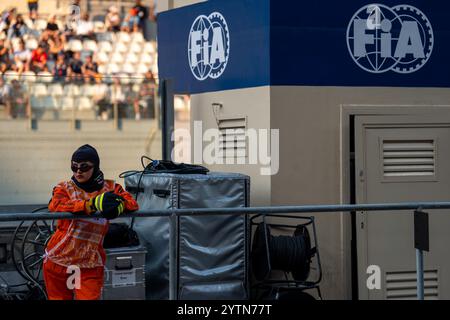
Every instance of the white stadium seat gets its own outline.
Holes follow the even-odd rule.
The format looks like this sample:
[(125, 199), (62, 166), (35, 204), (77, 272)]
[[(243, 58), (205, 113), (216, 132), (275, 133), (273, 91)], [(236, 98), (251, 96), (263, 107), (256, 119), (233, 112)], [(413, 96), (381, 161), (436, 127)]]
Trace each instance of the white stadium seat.
[(120, 70), (118, 65), (114, 63), (111, 63), (107, 65), (106, 73), (112, 74), (114, 73), (118, 73)]
[(107, 72), (107, 68), (105, 64), (100, 64), (98, 67), (98, 72), (101, 74), (106, 74)]
[(53, 76), (50, 72), (42, 71), (37, 74), (37, 80), (41, 82), (48, 83), (52, 82), (53, 80)]
[(83, 42), (83, 46), (84, 50), (86, 50), (96, 52), (98, 49), (96, 41), (92, 40), (86, 40)]
[(104, 22), (100, 21), (94, 21), (94, 31), (97, 32), (101, 32), (105, 30), (105, 26)]
[(105, 63), (111, 60), (109, 60), (109, 55), (105, 52), (99, 52), (97, 55), (97, 61), (101, 63)]
[(117, 52), (124, 53), (129, 51), (129, 48), (123, 43), (119, 42), (115, 47), (114, 51)]
[(151, 69), (152, 72), (155, 77), (157, 77), (158, 73), (158, 65), (156, 64), (154, 64)]
[(21, 74), (20, 79), (21, 80), (25, 82), (32, 83), (32, 82), (36, 82), (37, 78), (35, 73), (32, 71), (26, 71)]
[(46, 85), (41, 83), (37, 83), (32, 86), (32, 90), (31, 91), (33, 96), (40, 97), (48, 95), (48, 91)]
[(56, 20), (56, 23), (58, 27), (59, 31), (63, 31), (65, 27), (64, 28), (64, 23), (62, 21), (58, 20)]
[(38, 47), (38, 43), (37, 39), (33, 38), (29, 38), (26, 42), (26, 48), (30, 50), (33, 50), (37, 48)]
[(126, 56), (125, 61), (128, 63), (134, 64), (139, 62), (139, 59), (137, 55), (133, 53), (130, 53)]
[(80, 90), (78, 85), (73, 84), (69, 84), (64, 86), (64, 95), (67, 96), (78, 96), (80, 94)]
[(113, 48), (112, 47), (111, 43), (107, 41), (101, 41), (98, 45), (98, 46), (99, 51), (106, 52), (111, 52)]
[(130, 76), (131, 83), (138, 85), (143, 83), (144, 79), (144, 76), (142, 75), (137, 75), (139, 74), (134, 75), (134, 74)]
[(132, 74), (134, 73), (136, 69), (133, 65), (129, 63), (126, 63), (122, 65), (121, 71), (128, 74)]
[(138, 66), (136, 72), (139, 74), (144, 74), (150, 69), (145, 65), (142, 64)]
[(61, 109), (64, 110), (72, 110), (74, 107), (74, 98), (67, 96), (65, 96), (62, 100), (61, 105)]
[(143, 51), (143, 47), (138, 43), (131, 43), (131, 45), (129, 49), (131, 52), (136, 53), (141, 53)]
[(119, 79), (121, 84), (122, 84), (126, 85), (130, 83), (130, 78), (128, 74), (124, 73), (120, 73), (118, 76)]
[(140, 85), (136, 84), (133, 84), (132, 89), (133, 92), (138, 93), (140, 90)]
[(87, 97), (91, 97), (94, 96), (96, 88), (94, 85), (86, 84), (84, 85), (82, 85), (81, 88), (80, 92), (81, 96)]
[(73, 51), (78, 52), (83, 50), (83, 46), (81, 41), (79, 40), (70, 40), (69, 43), (69, 47), (71, 51)]
[(93, 106), (92, 99), (88, 97), (80, 97), (77, 103), (79, 111), (80, 110), (88, 110), (93, 109)]
[(131, 41), (131, 39), (130, 35), (126, 32), (119, 32), (118, 37), (118, 41), (121, 42), (127, 43)]
[(32, 95), (31, 95), (30, 99), (31, 107), (35, 109), (36, 108), (41, 108), (42, 106), (41, 100), (42, 101), (39, 97)]
[(104, 73), (102, 79), (103, 77), (103, 82), (106, 84), (112, 84), (113, 82), (113, 76), (111, 74), (105, 73)]
[(135, 43), (141, 43), (145, 41), (143, 36), (142, 32), (134, 32), (131, 37), (131, 41)]
[(102, 41), (111, 42), (115, 42), (116, 38), (115, 34), (111, 32), (105, 32), (103, 33), (97, 33), (96, 36), (98, 42), (104, 42)]
[(61, 96), (64, 94), (63, 87), (61, 84), (57, 83), (56, 84), (52, 84), (48, 85), (48, 94), (53, 95), (51, 96), (57, 97)]
[(12, 46), (13, 50), (13, 51), (17, 51), (19, 50), (20, 38), (19, 38), (15, 37), (17, 38), (12, 38), (11, 41)]
[(140, 63), (143, 64), (149, 65), (153, 63), (154, 59), (153, 58), (150, 54), (146, 53), (143, 53), (140, 57)]
[(123, 57), (119, 52), (116, 52), (112, 54), (110, 61), (114, 63), (121, 64), (124, 62), (124, 58)]
[(41, 97), (41, 106), (45, 108), (52, 109), (57, 108), (58, 106), (57, 101), (54, 97), (46, 95), (46, 96)]
[(155, 45), (153, 42), (145, 42), (144, 47), (144, 52), (149, 53), (154, 53), (156, 52)]
[(94, 87), (94, 95), (95, 97), (104, 96), (107, 94), (108, 86), (106, 84), (102, 83), (103, 84), (95, 84)]
[(35, 21), (34, 26), (35, 29), (41, 31), (46, 29), (47, 25), (47, 21), (42, 19), (39, 19)]
[(9, 70), (11, 71), (6, 71), (3, 75), (4, 78), (6, 82), (9, 82), (13, 80), (19, 80), (19, 74), (15, 71), (13, 71)]

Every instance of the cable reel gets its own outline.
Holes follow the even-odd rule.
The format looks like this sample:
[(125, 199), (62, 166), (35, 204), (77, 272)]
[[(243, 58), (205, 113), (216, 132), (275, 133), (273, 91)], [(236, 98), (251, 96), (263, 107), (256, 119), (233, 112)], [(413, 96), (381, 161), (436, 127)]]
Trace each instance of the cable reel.
[(306, 281), (310, 273), (310, 266), (312, 258), (316, 254), (316, 249), (311, 247), (311, 240), (309, 232), (306, 226), (302, 224), (297, 225), (292, 236), (275, 236), (271, 235), (270, 227), (261, 221), (257, 226), (254, 236), (251, 255), (252, 259), (252, 270), (255, 277), (258, 281), (262, 281), (268, 278), (271, 270), (279, 270), (290, 273), (295, 281)]
[[(46, 297), (46, 295), (42, 272), (43, 263), (46, 245), (54, 231), (53, 224), (53, 220), (50, 224), (44, 220), (37, 220), (30, 223), (27, 221), (22, 221), (17, 227), (13, 235), (11, 246), (11, 257), (14, 265), (19, 274), (23, 277), (32, 288), (36, 288), (40, 291), (42, 295)], [(33, 213), (38, 211), (47, 210), (47, 207), (43, 207), (32, 211)]]

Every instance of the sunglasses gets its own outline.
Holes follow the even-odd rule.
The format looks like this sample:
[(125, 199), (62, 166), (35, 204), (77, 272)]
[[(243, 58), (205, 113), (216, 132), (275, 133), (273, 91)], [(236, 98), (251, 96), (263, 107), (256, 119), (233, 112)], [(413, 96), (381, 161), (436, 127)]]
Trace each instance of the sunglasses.
[(88, 172), (89, 170), (93, 168), (93, 166), (86, 163), (82, 163), (84, 164), (78, 165), (80, 166), (73, 164), (72, 163), (71, 168), (72, 172), (77, 172), (78, 170), (84, 173), (84, 172)]

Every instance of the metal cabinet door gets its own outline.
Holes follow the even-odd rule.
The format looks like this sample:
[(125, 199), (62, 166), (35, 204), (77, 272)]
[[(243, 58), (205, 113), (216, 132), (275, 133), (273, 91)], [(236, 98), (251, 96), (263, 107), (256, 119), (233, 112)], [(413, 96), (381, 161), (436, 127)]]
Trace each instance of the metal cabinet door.
[[(355, 116), (355, 173), (356, 199), (357, 203), (386, 203), (416, 201), (448, 201), (450, 194), (450, 113), (439, 117), (423, 116)], [(416, 299), (416, 281), (413, 216), (412, 212), (387, 211), (385, 212), (357, 212), (356, 222), (357, 236), (358, 278), (359, 298), (364, 299)], [(449, 253), (450, 233), (450, 210), (432, 210), (430, 214), (429, 228), (430, 234), (430, 252), (424, 254), (425, 284), (425, 299), (450, 299), (450, 257)], [(369, 265), (378, 265), (381, 270), (381, 289), (368, 290), (366, 282), (368, 278), (367, 269)]]

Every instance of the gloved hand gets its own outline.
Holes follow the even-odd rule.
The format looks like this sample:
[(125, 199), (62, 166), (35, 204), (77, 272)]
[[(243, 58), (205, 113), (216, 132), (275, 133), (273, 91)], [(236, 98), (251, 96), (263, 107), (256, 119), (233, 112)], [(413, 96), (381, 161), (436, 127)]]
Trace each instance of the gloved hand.
[(87, 202), (86, 206), (91, 213), (97, 211), (99, 211), (103, 217), (109, 220), (116, 218), (122, 214), (124, 210), (124, 199), (120, 196), (117, 195), (112, 192), (105, 192), (91, 199)]

